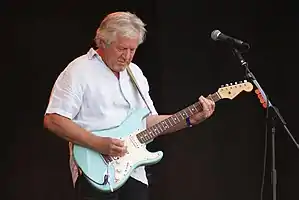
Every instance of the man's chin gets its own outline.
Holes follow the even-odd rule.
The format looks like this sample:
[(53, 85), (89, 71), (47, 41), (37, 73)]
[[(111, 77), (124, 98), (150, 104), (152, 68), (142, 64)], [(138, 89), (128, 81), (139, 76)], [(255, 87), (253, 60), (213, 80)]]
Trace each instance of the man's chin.
[(127, 66), (125, 65), (118, 65), (113, 67), (113, 71), (118, 72), (124, 71), (125, 70)]

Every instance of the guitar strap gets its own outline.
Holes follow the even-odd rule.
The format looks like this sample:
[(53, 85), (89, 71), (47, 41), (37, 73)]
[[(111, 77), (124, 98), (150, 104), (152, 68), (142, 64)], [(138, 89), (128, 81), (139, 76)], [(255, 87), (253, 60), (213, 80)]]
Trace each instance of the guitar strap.
[(131, 70), (129, 66), (126, 68), (129, 75), (133, 83), (137, 89), (142, 98), (148, 109), (151, 113), (152, 113), (152, 112), (143, 94), (142, 93), (140, 88)]

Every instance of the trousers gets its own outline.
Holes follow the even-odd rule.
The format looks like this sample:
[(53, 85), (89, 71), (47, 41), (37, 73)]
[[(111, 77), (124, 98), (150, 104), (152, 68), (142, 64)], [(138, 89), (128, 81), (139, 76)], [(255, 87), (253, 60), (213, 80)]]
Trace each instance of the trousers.
[(107, 193), (99, 190), (91, 185), (83, 175), (80, 175), (77, 180), (75, 185), (76, 199), (77, 200), (148, 200), (149, 198), (148, 185), (145, 184), (130, 177), (124, 185), (116, 191)]

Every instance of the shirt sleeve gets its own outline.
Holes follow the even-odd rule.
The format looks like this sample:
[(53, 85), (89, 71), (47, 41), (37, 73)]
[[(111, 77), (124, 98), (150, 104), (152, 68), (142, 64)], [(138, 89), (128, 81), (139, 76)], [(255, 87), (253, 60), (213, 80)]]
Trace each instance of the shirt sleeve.
[(46, 113), (55, 113), (61, 115), (70, 119), (73, 119), (78, 113), (82, 104), (83, 99), (84, 87), (84, 79), (82, 76), (82, 72), (80, 72), (78, 66), (74, 65), (69, 65), (58, 77), (53, 87), (50, 97), (47, 109), (46, 108)]

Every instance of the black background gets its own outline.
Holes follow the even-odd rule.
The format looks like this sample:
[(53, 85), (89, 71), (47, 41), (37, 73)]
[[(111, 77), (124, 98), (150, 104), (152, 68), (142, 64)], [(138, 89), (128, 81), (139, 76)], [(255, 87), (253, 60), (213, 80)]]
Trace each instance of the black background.
[[(146, 40), (138, 49), (134, 62), (139, 65), (147, 77), (151, 87), (151, 94), (159, 113), (173, 113), (195, 102), (199, 96), (216, 92), (222, 84), (244, 80), (245, 71), (227, 45), (211, 40), (210, 34), (215, 28), (226, 34), (248, 42), (252, 47), (244, 56), (259, 83), (270, 97), (271, 102), (278, 107), (294, 137), (299, 138), (297, 123), (297, 73), (298, 17), (296, 13), (296, 6), (286, 1), (239, 1), (235, 0), (223, 1), (155, 1), (35, 1), (9, 1), (1, 3), (2, 77), (2, 118), (4, 118), (2, 135), (4, 176), (3, 183), (9, 199), (72, 199), (73, 193), (68, 165), (67, 143), (42, 129), (42, 120), (52, 86), (58, 75), (71, 60), (87, 52), (91, 46), (96, 29), (105, 15), (113, 11), (126, 10), (136, 13), (147, 25), (148, 32)], [(260, 199), (262, 183), (265, 141), (265, 112), (254, 92), (249, 93), (243, 92), (232, 100), (223, 99), (217, 103), (215, 114), (208, 120), (196, 127), (183, 130), (175, 134), (159, 138), (149, 145), (149, 150), (164, 150), (165, 156), (161, 162), (149, 168), (151, 184), (151, 199), (172, 199), (247, 200)], [(299, 150), (278, 122), (276, 133), (276, 165), (278, 172), (278, 183), (277, 194), (279, 199), (298, 200), (298, 184)], [(264, 199), (271, 199), (271, 153), (270, 132), (268, 132), (268, 148), (264, 195)]]

